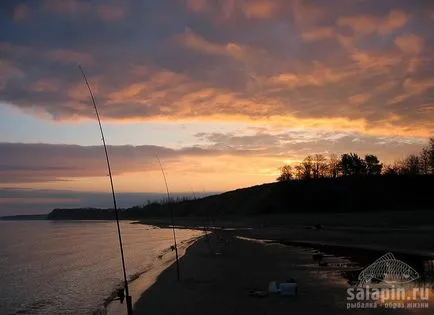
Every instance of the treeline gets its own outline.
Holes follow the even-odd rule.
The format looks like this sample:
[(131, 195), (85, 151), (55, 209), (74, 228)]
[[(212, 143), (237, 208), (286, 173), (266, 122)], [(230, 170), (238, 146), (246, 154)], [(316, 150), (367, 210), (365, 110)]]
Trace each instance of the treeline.
[(339, 158), (336, 154), (332, 154), (327, 157), (322, 154), (316, 154), (307, 156), (302, 162), (294, 166), (289, 165), (285, 165), (280, 168), (281, 173), (276, 181), (287, 181), (295, 179), (301, 180), (305, 180), (323, 178), (335, 178), (343, 176), (373, 176), (386, 175), (390, 176), (407, 175), (423, 175), (434, 174), (434, 138), (431, 138), (428, 145), (424, 147), (419, 154), (412, 154), (402, 160), (397, 161), (391, 165), (384, 165), (376, 155), (368, 154), (363, 158), (355, 153), (348, 153), (342, 154)]
[[(144, 214), (149, 217), (160, 217), (169, 216), (169, 211), (170, 207), (174, 207), (177, 205), (183, 204), (196, 199), (192, 199), (187, 197), (177, 197), (169, 199), (171, 200), (164, 199), (157, 201), (152, 201), (148, 200), (146, 204), (138, 205), (127, 208), (119, 208), (119, 219), (127, 219), (140, 218), (144, 216)], [(64, 208), (62, 209), (58, 208), (51, 211), (46, 217), (49, 220), (113, 220), (115, 216), (114, 209), (107, 209), (84, 207), (82, 208)], [(178, 211), (178, 215), (186, 212), (185, 211)]]
[[(220, 218), (231, 216), (241, 217), (252, 215), (303, 213), (369, 212), (411, 210), (434, 210), (434, 205), (432, 201), (432, 188), (434, 184), (434, 175), (418, 176), (402, 175), (404, 176), (340, 176), (336, 178), (324, 178), (316, 180), (295, 180), (271, 183), (230, 191), (222, 194), (196, 199), (160, 203), (154, 202), (144, 205), (119, 210), (120, 219), (136, 220), (161, 218), (170, 223), (170, 211), (174, 214), (176, 223), (181, 218), (196, 219), (200, 222), (214, 222)], [(100, 209), (55, 209), (48, 216), (48, 220), (113, 220), (115, 216), (112, 209)]]

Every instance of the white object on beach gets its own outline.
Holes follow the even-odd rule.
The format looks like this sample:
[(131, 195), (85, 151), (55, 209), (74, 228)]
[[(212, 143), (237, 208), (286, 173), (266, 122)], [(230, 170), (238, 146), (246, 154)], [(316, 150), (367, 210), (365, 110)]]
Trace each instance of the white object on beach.
[(268, 291), (271, 293), (279, 293), (280, 291), (280, 290), (277, 285), (276, 281), (271, 281), (269, 284)]
[(280, 283), (279, 287), (281, 295), (296, 295), (297, 293), (297, 283)]

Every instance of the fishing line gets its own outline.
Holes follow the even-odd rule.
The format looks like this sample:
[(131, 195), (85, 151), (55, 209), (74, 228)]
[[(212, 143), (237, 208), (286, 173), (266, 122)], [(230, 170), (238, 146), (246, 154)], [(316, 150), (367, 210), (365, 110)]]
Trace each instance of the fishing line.
[(127, 309), (128, 315), (132, 315), (132, 302), (131, 297), (129, 294), (128, 282), (127, 279), (125, 262), (123, 248), (120, 226), (119, 221), (119, 217), (114, 187), (111, 169), (110, 162), (104, 135), (102, 126), (99, 114), (93, 93), (84, 71), (80, 64), (78, 65), (90, 94), (91, 98), (95, 111), (98, 122), (103, 144), (107, 165), (109, 175), (112, 194), (114, 210), (116, 219), (118, 235), (122, 264), (125, 291), (126, 295), (126, 299)]
[(177, 276), (177, 280), (180, 281), (180, 272), (178, 254), (176, 235), (174, 223), (174, 219), (173, 210), (171, 206), (170, 205), (170, 195), (166, 178), (164, 170), (161, 162), (157, 154), (156, 153), (156, 158), (158, 162), (163, 176), (166, 188), (167, 195), (168, 201), (167, 200), (167, 205), (169, 208), (170, 215), (171, 219), (172, 230), (173, 234), (174, 246), (176, 258)]

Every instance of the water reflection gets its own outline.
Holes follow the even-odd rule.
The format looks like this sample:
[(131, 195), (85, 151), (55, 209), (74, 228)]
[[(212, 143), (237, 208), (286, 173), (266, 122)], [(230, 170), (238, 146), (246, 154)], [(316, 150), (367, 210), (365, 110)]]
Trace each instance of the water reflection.
[(345, 289), (347, 294), (349, 288), (354, 295), (354, 299), (346, 306), (357, 306), (357, 302), (371, 303), (375, 304), (375, 308), (391, 309), (400, 309), (404, 308), (408, 311), (426, 314), (425, 312), (433, 309), (429, 302), (434, 296), (434, 261), (429, 257), (399, 253), (394, 255), (396, 259), (404, 262), (416, 270), (420, 277), (415, 280), (404, 283), (388, 283), (384, 281), (388, 274), (384, 274), (380, 279), (373, 279), (363, 286), (359, 286), (360, 282), (359, 277), (360, 273), (378, 259), (386, 253), (380, 251), (327, 245), (299, 243), (295, 242), (289, 243), (285, 242), (285, 244), (309, 250), (312, 256), (312, 261), (311, 265), (315, 276), (331, 283), (340, 283)]

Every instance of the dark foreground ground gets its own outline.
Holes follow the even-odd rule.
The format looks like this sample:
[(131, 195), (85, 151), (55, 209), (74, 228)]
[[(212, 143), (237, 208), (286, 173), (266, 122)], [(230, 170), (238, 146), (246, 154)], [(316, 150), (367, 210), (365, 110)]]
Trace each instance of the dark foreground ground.
[[(239, 237), (240, 233), (260, 238), (260, 230), (248, 230), (243, 233), (239, 231), (221, 230), (210, 235), (209, 241), (204, 237), (189, 247), (180, 261), (181, 267), (181, 281), (176, 281), (176, 267), (174, 263), (159, 275), (156, 282), (142, 294), (134, 306), (135, 314), (303, 314), (430, 314), (434, 314), (433, 304), (429, 309), (409, 311), (385, 309), (365, 310), (361, 309), (347, 310), (347, 295), (346, 291), (349, 286), (346, 280), (338, 276), (336, 271), (342, 267), (320, 267), (312, 258), (312, 252), (306, 249), (278, 244), (269, 244)], [(250, 290), (267, 290), (269, 282), (273, 280), (282, 282), (291, 278), (295, 279), (299, 286), (298, 295), (285, 297), (269, 295), (265, 297), (253, 297), (249, 294)], [(346, 261), (341, 258), (336, 258), (338, 264)], [(433, 294), (432, 288), (430, 294), (432, 300)], [(272, 234), (277, 235), (275, 230)]]

